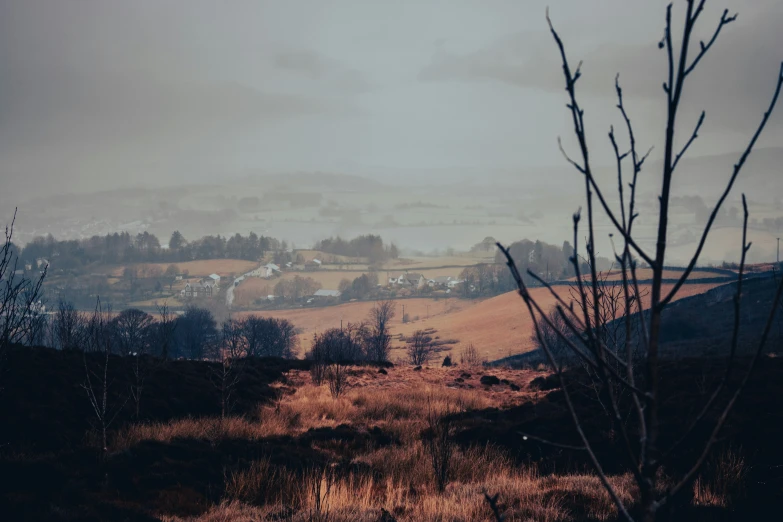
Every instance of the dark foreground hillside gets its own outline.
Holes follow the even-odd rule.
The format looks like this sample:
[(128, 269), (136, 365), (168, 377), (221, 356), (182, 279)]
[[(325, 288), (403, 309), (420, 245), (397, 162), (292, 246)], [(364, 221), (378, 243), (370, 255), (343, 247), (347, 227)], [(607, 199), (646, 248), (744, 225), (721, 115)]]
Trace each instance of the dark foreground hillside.
[[(148, 380), (138, 422), (131, 401), (123, 402), (131, 382), (132, 358), (110, 358), (111, 402), (125, 404), (110, 430), (108, 455), (102, 456), (91, 409), (81, 385), (85, 378), (83, 355), (43, 349), (11, 349), (0, 404), (3, 446), (0, 452), (0, 520), (112, 520), (221, 521), (268, 520), (356, 522), (492, 520), (482, 492), (498, 492), (510, 520), (613, 520), (616, 514), (592, 471), (584, 452), (558, 448), (522, 437), (522, 433), (564, 444), (578, 444), (561, 392), (545, 372), (474, 367), (350, 368), (350, 389), (339, 397), (332, 397), (327, 386), (312, 384), (306, 361), (245, 360), (233, 398), (231, 416), (220, 419), (221, 403), (214, 362), (174, 361), (158, 367)], [(783, 393), (783, 360), (765, 356), (734, 412), (697, 488), (685, 491), (664, 520), (762, 520), (783, 501), (783, 456), (779, 401)], [(677, 438), (685, 420), (698, 410), (723, 371), (719, 360), (683, 360), (664, 368), (664, 439)], [(585, 426), (612, 479), (628, 501), (633, 495), (630, 476), (614, 458), (617, 436), (606, 422), (594, 392), (585, 384), (575, 402), (587, 421)], [(428, 443), (432, 436), (430, 410), (445, 414), (454, 446), (449, 480), (442, 492), (436, 488)], [(679, 455), (665, 466), (666, 475), (677, 476), (690, 461), (715, 414), (711, 414)], [(92, 355), (87, 364), (98, 364), (100, 357)]]
[[(187, 482), (194, 480), (203, 484), (221, 480), (223, 462), (219, 451), (196, 444), (169, 445), (151, 444), (126, 452), (115, 452), (103, 463), (98, 439), (97, 419), (83, 386), (86, 382), (85, 358), (82, 353), (19, 347), (9, 351), (4, 369), (0, 399), (0, 441), (2, 454), (0, 476), (9, 478), (0, 496), (0, 520), (62, 519), (125, 520), (146, 518), (139, 513), (167, 501), (167, 495), (189, 495)], [(140, 401), (139, 423), (163, 422), (183, 418), (219, 417), (221, 412), (220, 364), (198, 361), (162, 361), (150, 358), (146, 360), (148, 374)], [(238, 379), (230, 399), (231, 413), (249, 415), (257, 405), (269, 402), (280, 394), (270, 384), (285, 381), (285, 372), (308, 367), (306, 362), (277, 359), (246, 359), (234, 371)], [(134, 360), (110, 355), (108, 367), (109, 385), (107, 397), (108, 410), (116, 415), (110, 427), (110, 448), (115, 434), (136, 419), (135, 405), (130, 392), (133, 379)], [(104, 361), (102, 354), (86, 354), (86, 365), (100, 377)], [(248, 444), (226, 454), (231, 458), (259, 451)], [(102, 399), (96, 375), (92, 375), (97, 397)]]

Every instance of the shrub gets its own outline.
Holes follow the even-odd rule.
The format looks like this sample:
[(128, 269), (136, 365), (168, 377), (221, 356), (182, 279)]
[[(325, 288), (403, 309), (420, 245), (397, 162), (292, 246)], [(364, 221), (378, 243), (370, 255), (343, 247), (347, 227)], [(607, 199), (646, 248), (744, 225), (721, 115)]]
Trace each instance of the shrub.
[(464, 365), (472, 366), (476, 366), (480, 365), (482, 361), (473, 343), (469, 343), (466, 347), (463, 348), (460, 354), (460, 362)]
[(329, 387), (330, 392), (333, 398), (339, 398), (348, 388), (348, 376), (347, 367), (339, 363), (331, 364), (326, 371), (326, 377)]
[(452, 460), (454, 449), (453, 437), (455, 429), (450, 417), (450, 406), (443, 412), (436, 412), (428, 402), (428, 414), (427, 418), (428, 428), (425, 444), (429, 455), (437, 490), (442, 493), (445, 489), (450, 479)]

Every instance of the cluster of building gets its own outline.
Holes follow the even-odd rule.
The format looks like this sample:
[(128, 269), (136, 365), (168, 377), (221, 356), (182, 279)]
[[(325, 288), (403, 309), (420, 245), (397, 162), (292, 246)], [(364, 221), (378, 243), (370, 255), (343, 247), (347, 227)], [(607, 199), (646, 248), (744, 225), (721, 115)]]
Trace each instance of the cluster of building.
[(388, 282), (389, 286), (417, 290), (427, 286), (434, 289), (452, 289), (464, 281), (451, 276), (441, 276), (433, 278), (425, 278), (422, 274), (405, 272), (397, 276), (393, 276), (389, 277)]
[(194, 282), (187, 282), (182, 290), (181, 289), (180, 295), (185, 298), (197, 298), (210, 297), (218, 293), (221, 277), (217, 274), (214, 273), (209, 276)]

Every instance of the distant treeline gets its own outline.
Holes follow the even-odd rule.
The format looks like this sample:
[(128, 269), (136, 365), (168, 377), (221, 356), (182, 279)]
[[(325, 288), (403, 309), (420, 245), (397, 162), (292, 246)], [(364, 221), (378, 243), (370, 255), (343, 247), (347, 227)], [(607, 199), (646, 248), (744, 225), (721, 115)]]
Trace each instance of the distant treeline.
[[(533, 241), (524, 239), (510, 245), (509, 250), (521, 274), (525, 277), (527, 282), (534, 283), (535, 279), (529, 275), (528, 271), (535, 273), (543, 279), (549, 281), (569, 278), (575, 276), (574, 266), (571, 260), (575, 251), (568, 241), (563, 242), (562, 247), (545, 243), (541, 241)], [(607, 270), (611, 268), (612, 262), (604, 257), (596, 257), (597, 270)], [(580, 273), (587, 273), (589, 269), (586, 259), (579, 257)], [(505, 258), (501, 252), (497, 252), (495, 256), (495, 263), (505, 263)]]
[(147, 232), (132, 235), (126, 232), (109, 234), (78, 240), (57, 240), (50, 235), (36, 238), (24, 247), (19, 255), (21, 262), (33, 264), (39, 259), (56, 260), (55, 268), (70, 269), (97, 262), (107, 264), (150, 262), (184, 262), (193, 260), (223, 258), (257, 260), (263, 257), (266, 252), (279, 250), (286, 247), (285, 243), (269, 237), (259, 236), (252, 232), (247, 237), (239, 234), (230, 237), (216, 236), (205, 236), (197, 240), (187, 241), (179, 231), (175, 231), (170, 238), (167, 249), (162, 247), (158, 237)]
[(180, 316), (162, 305), (155, 316), (136, 308), (129, 308), (116, 313), (97, 310), (91, 314), (82, 313), (70, 302), (59, 300), (51, 314), (31, 313), (25, 336), (19, 341), (30, 346), (46, 346), (61, 350), (96, 352), (106, 351), (118, 355), (151, 355), (165, 359), (203, 359), (220, 360), (224, 357), (275, 357), (292, 358), (296, 356), (298, 340), (294, 325), (285, 319), (250, 316), (239, 320), (228, 317), (221, 324), (209, 309), (189, 305)]
[(370, 235), (362, 235), (350, 240), (345, 240), (339, 237), (325, 239), (316, 243), (314, 249), (327, 253), (352, 257), (363, 257), (368, 259), (371, 264), (381, 262), (398, 257), (398, 249), (393, 243), (389, 245), (385, 245), (381, 236), (369, 234)]

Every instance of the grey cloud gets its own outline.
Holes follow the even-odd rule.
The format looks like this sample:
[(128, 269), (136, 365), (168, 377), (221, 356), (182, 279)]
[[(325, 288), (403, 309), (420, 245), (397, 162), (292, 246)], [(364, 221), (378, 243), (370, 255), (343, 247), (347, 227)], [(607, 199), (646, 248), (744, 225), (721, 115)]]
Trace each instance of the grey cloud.
[[(707, 109), (709, 122), (733, 130), (746, 131), (759, 121), (754, 115), (764, 110), (772, 92), (783, 55), (783, 3), (764, 3), (761, 12), (752, 12), (724, 28), (715, 45), (690, 78), (686, 98), (689, 110)], [(563, 78), (558, 51), (549, 34), (522, 33), (503, 38), (491, 45), (470, 53), (456, 54), (438, 50), (428, 65), (419, 72), (420, 81), (493, 81), (516, 87), (558, 92), (563, 91)], [(656, 40), (645, 44), (604, 44), (584, 50), (579, 42), (569, 46), (569, 34), (562, 32), (572, 67), (583, 60), (579, 92), (590, 96), (614, 97), (614, 78), (619, 73), (626, 97), (658, 102), (663, 99), (662, 85), (667, 69), (665, 52), (658, 49)], [(712, 12), (700, 20), (703, 38), (709, 38), (718, 18)], [(770, 125), (782, 127), (783, 118), (776, 118)], [(694, 43), (692, 53), (698, 49), (698, 43)]]
[(343, 91), (356, 93), (365, 92), (371, 89), (372, 85), (361, 72), (346, 66), (337, 60), (331, 59), (313, 51), (287, 51), (276, 54), (274, 62), (276, 67), (280, 69), (302, 74), (309, 80), (322, 80), (326, 85), (334, 87)]

